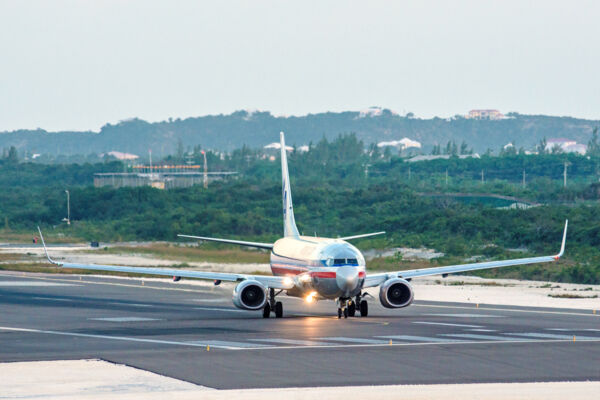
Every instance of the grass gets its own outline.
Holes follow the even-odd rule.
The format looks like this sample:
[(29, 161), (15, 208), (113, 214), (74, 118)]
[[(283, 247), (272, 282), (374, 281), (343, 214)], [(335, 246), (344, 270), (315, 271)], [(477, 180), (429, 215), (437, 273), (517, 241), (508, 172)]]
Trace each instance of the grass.
[(562, 294), (548, 294), (548, 297), (557, 298), (566, 298), (573, 299), (592, 298), (598, 298), (598, 295), (584, 296), (585, 295), (572, 294), (568, 293), (564, 293)]
[[(504, 284), (492, 281), (490, 282), (469, 282), (459, 281), (455, 281), (453, 282), (445, 283), (446, 286), (477, 286), (498, 287), (512, 287), (516, 285), (510, 284)], [(440, 281), (435, 281), (438, 282), (442, 282)]]
[[(62, 274), (98, 275), (105, 275), (125, 277), (143, 278), (146, 277), (157, 277), (157, 275), (118, 272), (104, 271), (84, 270), (58, 267), (51, 264), (35, 263), (18, 263), (14, 264), (0, 264), (0, 270), (4, 271), (25, 272), (41, 273)], [(164, 268), (183, 269), (189, 269), (190, 265), (185, 264), (178, 264), (168, 266)], [(259, 273), (264, 275), (267, 273)]]
[[(31, 244), (34, 236), (38, 238), (38, 244), (39, 242), (39, 235), (37, 231), (33, 231), (30, 233), (17, 232), (10, 229), (2, 228), (4, 229), (0, 229), (0, 242), (15, 243), (22, 243)], [(86, 242), (84, 239), (73, 236), (65, 235), (60, 232), (56, 233), (52, 231), (43, 231), (46, 242), (57, 243), (77, 243)]]
[(144, 246), (126, 246), (108, 247), (104, 248), (105, 252), (111, 254), (140, 254), (162, 259), (175, 259), (190, 262), (240, 263), (269, 263), (269, 253), (265, 251), (255, 250), (246, 250), (241, 248), (223, 249), (209, 249), (193, 246), (187, 246), (165, 243), (155, 243)]

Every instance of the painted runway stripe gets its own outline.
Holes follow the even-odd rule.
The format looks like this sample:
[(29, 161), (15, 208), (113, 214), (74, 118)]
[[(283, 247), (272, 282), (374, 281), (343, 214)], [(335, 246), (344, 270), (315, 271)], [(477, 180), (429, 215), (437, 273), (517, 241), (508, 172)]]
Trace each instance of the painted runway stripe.
[(63, 302), (71, 302), (74, 300), (69, 299), (65, 299), (46, 297), (33, 297), (33, 299), (42, 300), (56, 301)]
[(427, 321), (414, 321), (413, 324), (437, 325), (446, 326), (464, 327), (469, 328), (482, 328), (482, 326), (478, 325), (457, 324), (453, 323), (430, 322)]
[(558, 334), (540, 333), (506, 333), (506, 335), (515, 336), (531, 337), (535, 338), (552, 339), (573, 339), (574, 336), (578, 340), (596, 340), (600, 339), (600, 337), (590, 337), (575, 335), (562, 335)]
[(208, 346), (218, 348), (231, 349), (254, 348), (260, 348), (269, 347), (266, 345), (256, 343), (240, 342), (227, 341), (213, 340), (200, 340), (196, 341), (185, 342), (196, 345)]
[(468, 331), (479, 332), (497, 332), (497, 330), (491, 329), (467, 329)]
[[(310, 345), (300, 346), (296, 345), (270, 346), (260, 347), (257, 345), (253, 347), (228, 347), (223, 349), (238, 351), (284, 350), (321, 349), (357, 348), (390, 346), (391, 347), (435, 346), (473, 345), (490, 344), (499, 345), (503, 344), (526, 343), (563, 343), (570, 342), (573, 340), (555, 339), (543, 339), (501, 338), (505, 340), (487, 340), (489, 336), (480, 335), (486, 339), (475, 341), (466, 341), (456, 340), (448, 342), (424, 342), (400, 343), (370, 344), (366, 343), (346, 344), (333, 344), (329, 343), (317, 345)], [(157, 344), (196, 347), (206, 347), (205, 341), (191, 342), (185, 342), (165, 340), (103, 335), (33, 329), (28, 328), (6, 327), (0, 326), (0, 331), (24, 332), (65, 336), (69, 336), (113, 340)], [(591, 341), (596, 343), (600, 342), (600, 337)], [(590, 341), (583, 340), (579, 343), (589, 343)]]
[(510, 338), (503, 336), (492, 335), (470, 334), (462, 334), (440, 334), (440, 336), (456, 337), (460, 338), (487, 341), (504, 341), (511, 340), (522, 341), (526, 341), (526, 339), (518, 338)]
[(392, 335), (388, 336), (377, 336), (375, 337), (395, 340), (408, 341), (436, 343), (451, 342), (456, 342), (461, 340), (457, 339), (448, 339), (436, 337), (413, 336), (411, 335)]
[(343, 337), (322, 337), (318, 338), (315, 338), (318, 340), (322, 340), (335, 341), (352, 343), (375, 344), (384, 344), (388, 343), (388, 342), (384, 340), (370, 339), (363, 338)]
[(0, 286), (13, 287), (39, 287), (62, 286), (80, 286), (82, 285), (71, 284), (59, 283), (49, 282), (27, 281), (18, 281), (10, 280), (8, 281), (0, 281)]
[(105, 318), (99, 317), (101, 318), (88, 318), (88, 320), (104, 321), (109, 322), (134, 322), (155, 321), (159, 321), (163, 319), (150, 318), (142, 317), (103, 317)]
[(153, 307), (153, 305), (147, 304), (135, 303), (117, 302), (110, 302), (107, 304), (116, 305), (128, 306), (137, 307)]
[(500, 318), (505, 316), (499, 315), (479, 314), (457, 313), (452, 314), (438, 313), (428, 313), (423, 315), (436, 316), (446, 317), (465, 318)]
[(600, 329), (588, 328), (583, 328), (579, 329), (575, 328), (546, 328), (546, 330), (552, 331), (571, 332), (579, 332), (583, 331), (590, 332), (600, 332)]
[(247, 312), (246, 310), (232, 309), (223, 308), (209, 307), (192, 307), (195, 309), (199, 310), (214, 311), (233, 312)]
[(132, 337), (115, 336), (69, 332), (32, 329), (26, 328), (4, 327), (0, 327), (0, 330), (18, 332), (23, 332), (47, 334), (63, 336), (69, 336), (90, 338), (114, 340), (156, 344), (175, 345), (181, 346), (206, 347), (203, 345), (191, 343), (174, 341), (153, 339), (136, 338)]
[[(579, 316), (598, 318), (600, 314), (596, 314), (591, 311), (586, 312), (581, 310), (575, 311), (558, 311), (527, 309), (505, 308), (489, 306), (481, 306), (477, 308), (480, 310), (496, 311), (500, 311), (522, 313), (552, 314), (562, 315)], [(412, 304), (412, 307), (437, 308), (448, 309), (459, 309), (472, 310), (476, 307), (472, 306), (447, 305), (431, 304)], [(448, 315), (447, 313), (442, 315)]]
[(287, 344), (291, 345), (312, 346), (323, 346), (330, 345), (330, 343), (308, 340), (286, 339), (280, 338), (269, 338), (267, 339), (248, 339), (252, 341), (265, 342)]

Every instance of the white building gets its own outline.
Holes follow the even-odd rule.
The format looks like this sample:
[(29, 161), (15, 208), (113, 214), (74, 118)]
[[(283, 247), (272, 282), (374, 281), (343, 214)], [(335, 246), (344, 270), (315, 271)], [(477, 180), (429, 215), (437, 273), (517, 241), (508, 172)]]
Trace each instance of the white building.
[(579, 144), (574, 140), (569, 139), (565, 138), (551, 138), (546, 141), (546, 146), (545, 151), (551, 152), (553, 148), (558, 147), (562, 149), (566, 153), (574, 153), (585, 154), (587, 150), (587, 146), (583, 144)]

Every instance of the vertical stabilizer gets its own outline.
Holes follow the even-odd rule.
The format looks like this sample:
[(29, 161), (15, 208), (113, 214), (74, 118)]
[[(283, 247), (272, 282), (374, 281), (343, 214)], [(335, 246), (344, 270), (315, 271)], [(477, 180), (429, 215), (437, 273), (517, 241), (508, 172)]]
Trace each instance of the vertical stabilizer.
[(284, 133), (280, 132), (281, 157), (282, 175), (282, 186), (283, 208), (284, 236), (287, 237), (295, 237), (299, 236), (294, 217), (291, 192), (289, 178)]

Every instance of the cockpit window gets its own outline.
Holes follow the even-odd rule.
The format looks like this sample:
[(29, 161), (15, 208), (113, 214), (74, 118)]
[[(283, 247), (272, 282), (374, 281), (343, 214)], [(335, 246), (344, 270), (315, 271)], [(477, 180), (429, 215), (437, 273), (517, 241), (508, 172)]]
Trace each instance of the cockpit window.
[(358, 264), (358, 262), (356, 258), (348, 258), (347, 261), (348, 264)]
[(336, 265), (345, 264), (346, 262), (346, 260), (344, 259), (334, 259), (334, 264)]

